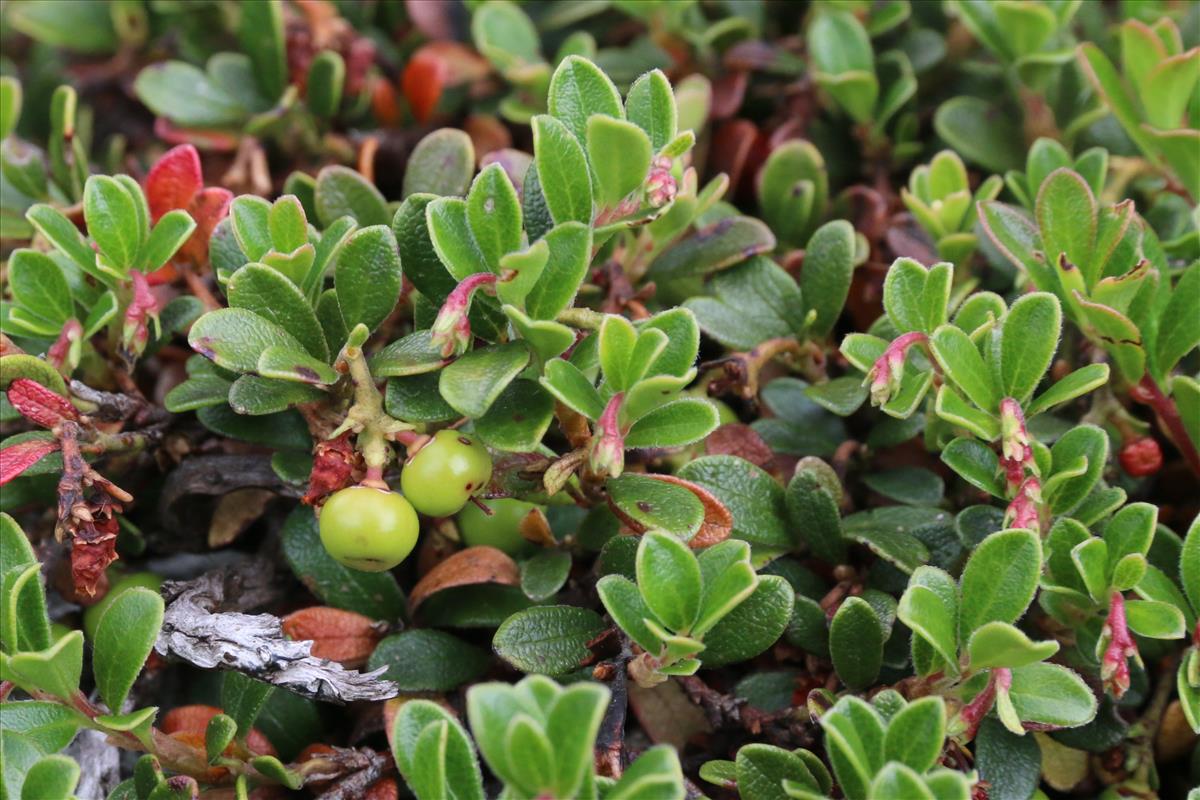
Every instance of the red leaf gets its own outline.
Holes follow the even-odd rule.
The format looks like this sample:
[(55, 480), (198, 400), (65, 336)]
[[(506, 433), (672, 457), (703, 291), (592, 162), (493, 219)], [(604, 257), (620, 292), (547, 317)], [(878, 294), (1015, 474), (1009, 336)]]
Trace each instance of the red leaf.
[(725, 423), (715, 430), (705, 439), (705, 452), (710, 455), (724, 454), (737, 456), (765, 469), (769, 470), (775, 454), (755, 430), (749, 426), (741, 423)]
[(324, 606), (315, 606), (296, 611), (283, 618), (281, 624), (284, 634), (296, 641), (312, 640), (311, 654), (316, 657), (336, 661), (351, 669), (365, 664), (381, 638), (386, 626), (376, 624), (372, 619), (357, 613)]
[(180, 250), (180, 255), (198, 265), (208, 262), (208, 246), (213, 231), (226, 216), (234, 194), (227, 189), (220, 187), (207, 187), (196, 193), (187, 209), (195, 221), (197, 226), (192, 235)]
[(78, 421), (79, 415), (77, 411), (66, 398), (28, 378), (18, 378), (12, 382), (7, 393), (8, 398), (16, 410), (28, 419), (46, 428), (52, 428), (66, 420)]
[(159, 159), (151, 169), (146, 179), (146, 194), (153, 221), (157, 222), (159, 218), (169, 211), (176, 209), (188, 209), (193, 197), (203, 186), (200, 158), (196, 148), (190, 144), (182, 144), (171, 149)]
[(51, 439), (31, 439), (0, 449), (0, 485), (3, 485), (19, 475), (46, 455), (59, 449), (59, 443)]
[[(206, 705), (188, 705), (176, 707), (163, 716), (159, 727), (164, 733), (174, 736), (181, 734), (197, 736), (202, 746), (209, 721), (218, 714), (222, 713), (222, 709)], [(252, 728), (246, 739), (247, 749), (257, 755), (275, 755), (276, 751), (264, 734), (256, 728)]]
[(418, 122), (424, 123), (429, 119), (437, 105), (450, 72), (449, 64), (438, 53), (422, 49), (415, 53), (406, 65), (401, 82), (403, 92)]

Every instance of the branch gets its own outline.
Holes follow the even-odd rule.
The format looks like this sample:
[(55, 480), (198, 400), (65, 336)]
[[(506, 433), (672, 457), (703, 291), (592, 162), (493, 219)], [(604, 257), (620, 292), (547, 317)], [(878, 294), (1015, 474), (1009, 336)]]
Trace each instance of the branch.
[(284, 636), (280, 619), (272, 615), (216, 611), (226, 599), (226, 573), (218, 569), (189, 582), (170, 582), (164, 585), (163, 594), (169, 602), (155, 649), (163, 656), (174, 656), (203, 668), (230, 669), (314, 699), (339, 703), (381, 700), (395, 696), (399, 690), (393, 682), (378, 679), (387, 670), (381, 669), (368, 673), (344, 669), (338, 663), (311, 656), (311, 641), (290, 641)]

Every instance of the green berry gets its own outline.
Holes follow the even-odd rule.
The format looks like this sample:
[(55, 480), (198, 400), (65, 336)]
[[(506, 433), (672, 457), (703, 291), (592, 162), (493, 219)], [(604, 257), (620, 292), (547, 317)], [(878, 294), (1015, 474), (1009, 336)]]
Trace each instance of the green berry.
[(525, 555), (535, 549), (535, 545), (521, 535), (519, 528), (522, 519), (537, 505), (524, 501), (505, 498), (486, 501), (493, 513), (490, 517), (474, 504), (467, 504), (457, 516), (458, 527), (464, 543), (468, 546), (492, 546), (512, 556)]
[(417, 516), (409, 502), (397, 493), (365, 486), (356, 486), (341, 490), (330, 496), (322, 508), (319, 519), (320, 538), (327, 552), (340, 563), (357, 570), (375, 572), (391, 569), (404, 560), (415, 547), (419, 526)]
[(447, 429), (439, 432), (406, 463), (401, 474), (401, 489), (417, 511), (430, 516), (439, 517), (451, 516), (461, 510), (473, 495), (482, 490), (491, 479), (492, 463), (489, 452), (477, 438), (461, 432)]
[(150, 572), (136, 572), (126, 574), (112, 581), (108, 593), (97, 603), (86, 608), (83, 613), (83, 626), (87, 638), (93, 639), (102, 616), (120, 594), (132, 588), (141, 587), (159, 591), (163, 581), (162, 577)]

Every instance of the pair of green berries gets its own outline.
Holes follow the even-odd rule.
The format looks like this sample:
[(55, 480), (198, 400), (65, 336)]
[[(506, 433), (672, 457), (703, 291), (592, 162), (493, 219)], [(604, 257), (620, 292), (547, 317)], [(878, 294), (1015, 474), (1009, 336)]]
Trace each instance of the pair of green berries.
[(440, 431), (405, 464), (401, 474), (401, 494), (365, 486), (356, 486), (340, 490), (329, 497), (320, 513), (319, 528), (322, 544), (333, 558), (346, 566), (363, 571), (382, 571), (390, 569), (405, 559), (415, 547), (419, 526), (417, 512), (436, 517), (446, 517), (458, 512), (491, 480), (492, 459), (482, 443), (467, 434), (448, 429)]

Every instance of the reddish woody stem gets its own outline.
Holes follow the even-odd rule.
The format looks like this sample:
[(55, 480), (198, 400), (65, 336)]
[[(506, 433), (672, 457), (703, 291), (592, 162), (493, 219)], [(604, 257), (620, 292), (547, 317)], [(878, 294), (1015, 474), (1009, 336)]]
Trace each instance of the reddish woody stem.
[(1195, 474), (1200, 475), (1200, 453), (1188, 433), (1174, 401), (1165, 395), (1148, 371), (1131, 394), (1135, 399), (1149, 406), (1153, 409), (1172, 440), (1180, 451)]

